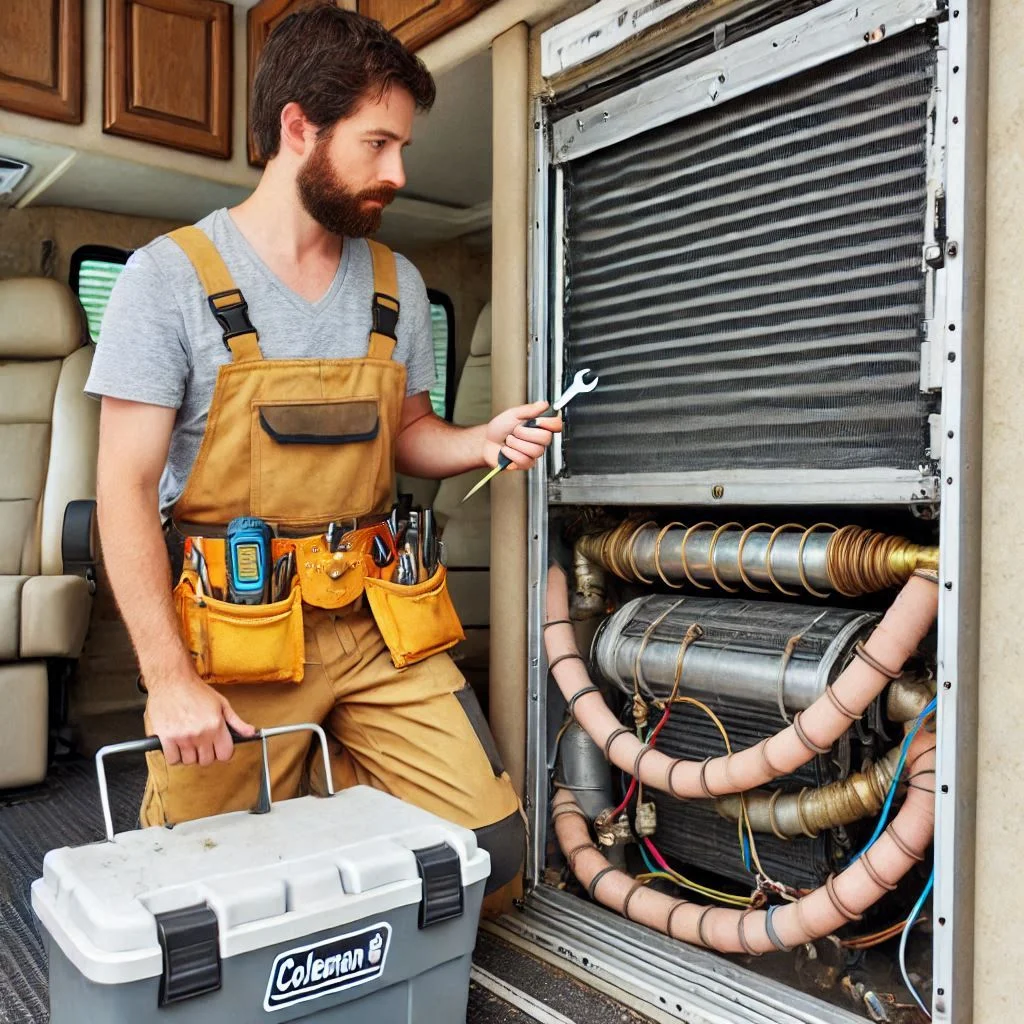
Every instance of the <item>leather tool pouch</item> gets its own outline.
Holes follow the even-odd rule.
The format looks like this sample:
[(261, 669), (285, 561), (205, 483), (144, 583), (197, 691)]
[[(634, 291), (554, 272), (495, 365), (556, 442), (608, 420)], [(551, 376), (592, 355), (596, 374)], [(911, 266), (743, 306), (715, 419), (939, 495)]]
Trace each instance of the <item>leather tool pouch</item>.
[[(210, 683), (225, 684), (267, 682), (302, 682), (304, 666), (302, 599), (298, 575), (293, 575), (286, 596), (271, 603), (255, 605), (239, 605), (200, 593), (197, 574), (187, 560), (174, 593), (174, 599), (183, 635), (200, 677)], [(225, 593), (225, 563), (223, 538), (204, 538), (202, 544), (212, 586)], [(293, 541), (274, 538), (271, 550), (275, 559), (293, 549)]]
[(453, 646), (466, 637), (446, 586), (446, 568), (441, 564), (434, 575), (425, 581), (409, 586), (400, 585), (383, 579), (365, 579), (365, 590), (374, 618), (391, 654), (394, 665), (400, 669)]

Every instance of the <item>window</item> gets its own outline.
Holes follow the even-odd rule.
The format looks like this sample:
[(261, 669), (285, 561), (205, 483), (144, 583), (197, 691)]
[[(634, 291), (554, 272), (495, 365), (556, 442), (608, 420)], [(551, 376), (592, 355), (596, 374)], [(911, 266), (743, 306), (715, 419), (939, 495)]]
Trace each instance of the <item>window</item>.
[(90, 334), (94, 343), (98, 339), (103, 315), (113, 287), (131, 252), (127, 250), (99, 245), (87, 245), (78, 248), (72, 256), (70, 272), (70, 286), (77, 295), (86, 312)]
[(454, 378), (455, 370), (455, 339), (453, 303), (447, 294), (433, 289), (428, 289), (428, 298), (430, 305), (432, 333), (436, 372), (436, 383), (429, 393), (434, 412), (440, 417), (450, 421), (453, 413), (455, 390)]

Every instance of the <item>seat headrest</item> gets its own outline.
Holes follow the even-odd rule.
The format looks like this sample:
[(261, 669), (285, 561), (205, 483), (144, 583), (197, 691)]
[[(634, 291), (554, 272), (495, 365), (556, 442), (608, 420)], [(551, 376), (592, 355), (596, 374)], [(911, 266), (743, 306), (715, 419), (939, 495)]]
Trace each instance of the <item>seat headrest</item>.
[(25, 277), (0, 280), (0, 359), (43, 359), (64, 358), (81, 346), (87, 337), (87, 328), (83, 310), (77, 298), (66, 284), (49, 278)]
[(474, 356), (482, 356), (491, 354), (492, 332), (491, 303), (489, 301), (481, 311), (477, 319), (471, 341), (470, 354)]

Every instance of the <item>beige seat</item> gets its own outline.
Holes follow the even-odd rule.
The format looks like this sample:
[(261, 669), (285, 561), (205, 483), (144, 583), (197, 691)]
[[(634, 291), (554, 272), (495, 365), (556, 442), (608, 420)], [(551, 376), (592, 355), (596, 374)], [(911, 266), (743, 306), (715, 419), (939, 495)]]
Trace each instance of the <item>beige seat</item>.
[[(449, 589), (454, 603), (467, 632), (467, 641), (471, 643), (470, 630), (489, 626), (490, 502), (490, 487), (485, 487), (463, 505), (460, 500), (481, 477), (483, 470), (474, 470), (442, 481), (434, 501), (434, 508), (447, 556)], [(466, 426), (487, 422), (491, 416), (491, 306), (488, 302), (478, 317), (471, 342), (471, 348), (457, 385), (453, 416), (453, 423)], [(486, 648), (486, 633), (480, 639)]]
[(93, 355), (81, 306), (66, 285), (43, 277), (0, 280), (0, 709), (0, 789), (41, 782), (47, 771), (49, 683), (61, 685), (70, 660), (80, 656), (92, 603), (91, 566), (99, 405), (82, 394)]

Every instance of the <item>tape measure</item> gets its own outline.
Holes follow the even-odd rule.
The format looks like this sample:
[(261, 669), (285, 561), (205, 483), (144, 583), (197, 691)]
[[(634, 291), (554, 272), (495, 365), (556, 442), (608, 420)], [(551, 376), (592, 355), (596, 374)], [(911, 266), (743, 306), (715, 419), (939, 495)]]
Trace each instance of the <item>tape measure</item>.
[(271, 541), (273, 532), (266, 522), (256, 517), (237, 517), (228, 524), (225, 536), (225, 550), (227, 585), (227, 598), (231, 603), (252, 605), (269, 602), (272, 566)]

